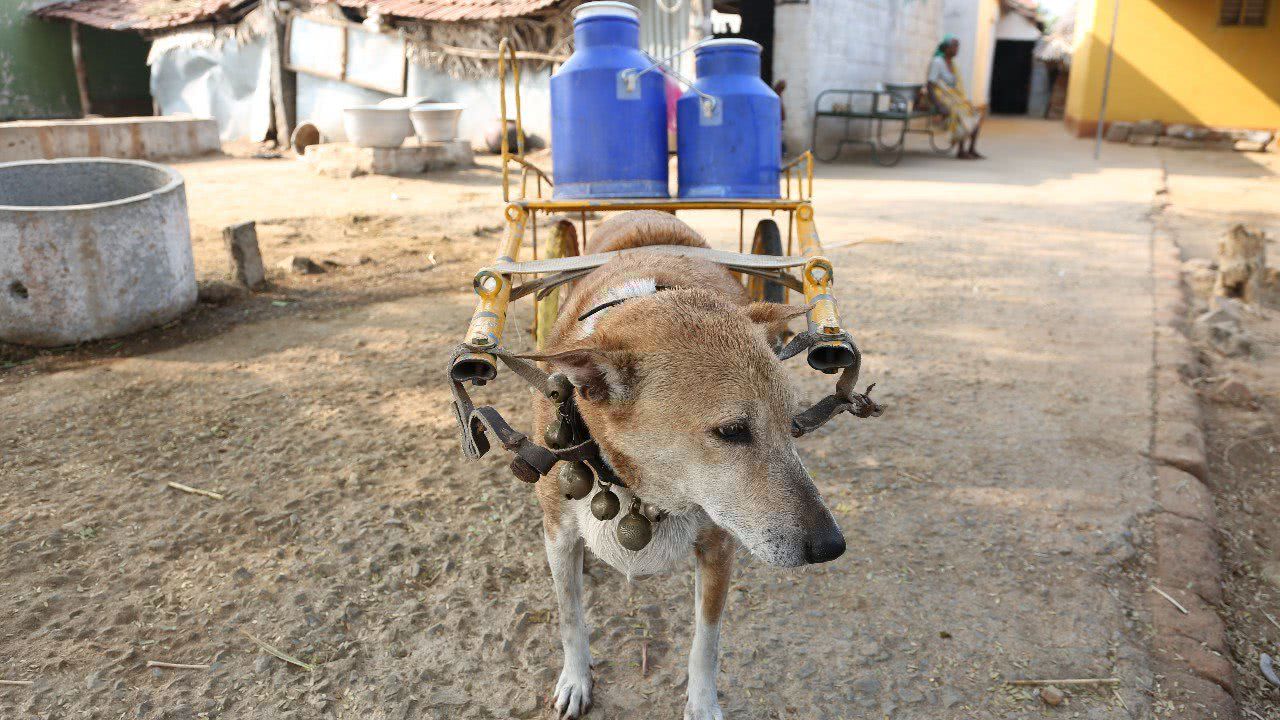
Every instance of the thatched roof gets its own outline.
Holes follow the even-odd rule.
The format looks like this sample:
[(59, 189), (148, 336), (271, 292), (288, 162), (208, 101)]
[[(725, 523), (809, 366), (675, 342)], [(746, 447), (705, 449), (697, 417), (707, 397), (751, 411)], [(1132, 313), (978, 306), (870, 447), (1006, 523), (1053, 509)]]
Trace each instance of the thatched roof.
[(1046, 63), (1055, 63), (1070, 67), (1073, 48), (1074, 24), (1074, 14), (1067, 14), (1056, 22), (1050, 32), (1045, 35), (1038, 41), (1034, 50), (1034, 57)]
[(42, 18), (67, 20), (107, 30), (158, 31), (199, 23), (235, 23), (257, 5), (257, 0), (69, 0), (44, 6), (34, 11), (34, 15)]
[(346, 7), (363, 9), (394, 17), (441, 22), (492, 20), (526, 17), (560, 4), (561, 0), (326, 0)]

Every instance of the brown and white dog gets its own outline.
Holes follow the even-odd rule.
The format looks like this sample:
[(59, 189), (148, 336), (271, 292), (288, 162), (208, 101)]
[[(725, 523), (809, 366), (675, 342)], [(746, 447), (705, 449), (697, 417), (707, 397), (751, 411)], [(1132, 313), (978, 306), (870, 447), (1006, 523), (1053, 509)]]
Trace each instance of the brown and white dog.
[[(689, 663), (686, 720), (721, 719), (717, 690), (719, 629), (737, 542), (768, 564), (787, 567), (832, 560), (844, 553), (845, 540), (797, 454), (790, 431), (796, 403), (785, 372), (768, 341), (784, 322), (803, 313), (804, 308), (750, 301), (742, 285), (724, 268), (708, 261), (640, 252), (610, 261), (572, 286), (543, 352), (534, 356), (568, 377), (577, 389), (579, 412), (606, 461), (642, 500), (666, 510), (669, 516), (655, 525), (652, 542), (637, 553), (622, 548), (615, 533), (619, 518), (602, 522), (590, 514), (590, 497), (570, 501), (560, 492), (556, 472), (538, 482), (537, 493), (544, 515), (545, 545), (558, 599), (564, 663), (552, 700), (558, 718), (577, 718), (588, 712), (592, 697), (591, 658), (582, 602), (582, 555), (584, 546), (628, 577), (664, 572), (693, 552), (696, 557), (696, 622)], [(602, 224), (591, 239), (591, 253), (656, 245), (709, 246), (699, 234), (670, 214), (652, 211), (624, 213)], [(537, 396), (537, 438), (554, 416), (550, 402)], [(631, 298), (579, 320), (590, 309), (621, 298)], [(615, 488), (625, 509), (634, 495), (625, 488)]]

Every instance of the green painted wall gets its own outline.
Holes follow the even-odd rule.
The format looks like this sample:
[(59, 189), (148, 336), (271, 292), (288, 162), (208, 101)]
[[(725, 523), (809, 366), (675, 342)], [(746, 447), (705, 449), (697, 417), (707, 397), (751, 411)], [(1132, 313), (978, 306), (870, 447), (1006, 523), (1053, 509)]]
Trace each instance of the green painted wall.
[(79, 102), (70, 55), (69, 29), (66, 24), (41, 21), (28, 15), (35, 4), (32, 0), (0, 0), (0, 120), (48, 117), (74, 117), (79, 115)]
[[(30, 15), (31, 10), (49, 0), (0, 0), (0, 121), (16, 119), (80, 117), (81, 113), (71, 59), (69, 26), (65, 23), (39, 20)], [(92, 109), (98, 114), (150, 114), (149, 73), (145, 63), (149, 43), (135, 33), (103, 31), (84, 27), (81, 33)]]

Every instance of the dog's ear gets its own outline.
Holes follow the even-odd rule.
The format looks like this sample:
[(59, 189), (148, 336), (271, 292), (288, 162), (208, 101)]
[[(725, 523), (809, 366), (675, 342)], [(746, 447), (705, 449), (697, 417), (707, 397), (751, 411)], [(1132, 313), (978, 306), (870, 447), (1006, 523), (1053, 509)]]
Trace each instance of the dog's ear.
[(615, 350), (611, 351), (590, 347), (574, 347), (563, 349), (551, 348), (544, 352), (525, 355), (520, 357), (549, 363), (554, 370), (564, 374), (587, 400), (616, 402), (626, 400), (633, 382), (635, 356), (628, 352)]
[(750, 303), (742, 310), (752, 322), (765, 325), (771, 328), (782, 329), (787, 322), (808, 312), (810, 306), (784, 304), (758, 301)]

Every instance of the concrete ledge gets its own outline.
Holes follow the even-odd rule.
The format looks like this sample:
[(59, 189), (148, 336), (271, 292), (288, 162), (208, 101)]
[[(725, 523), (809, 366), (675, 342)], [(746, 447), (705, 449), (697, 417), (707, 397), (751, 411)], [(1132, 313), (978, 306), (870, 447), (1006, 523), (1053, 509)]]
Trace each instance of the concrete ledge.
[(368, 174), (400, 176), (423, 174), (432, 171), (451, 168), (470, 167), (474, 165), (474, 154), (469, 141), (459, 139), (448, 142), (419, 144), (412, 140), (397, 148), (373, 148), (357, 147), (348, 143), (330, 143), (307, 146), (303, 157), (317, 173), (338, 178), (348, 178)]
[(1154, 518), (1154, 565), (1150, 578), (1153, 584), (1177, 600), (1182, 610), (1154, 591), (1147, 593), (1153, 628), (1152, 649), (1163, 697), (1174, 705), (1175, 716), (1187, 720), (1230, 720), (1239, 716), (1232, 693), (1235, 685), (1234, 669), (1228, 657), (1226, 629), (1214, 605), (1222, 601), (1221, 570), (1215, 533), (1216, 517), (1209, 481), (1198, 396), (1189, 383), (1199, 370), (1194, 350), (1184, 332), (1186, 306), (1183, 281), (1173, 267), (1180, 264), (1180, 253), (1174, 240), (1160, 228), (1158, 218), (1153, 251), (1155, 286), (1154, 319), (1154, 428), (1151, 456), (1155, 464), (1156, 496), (1159, 509)]
[(97, 118), (78, 120), (43, 120), (0, 123), (0, 162), (79, 157), (106, 157), (122, 159), (154, 159), (191, 157), (220, 152), (221, 146), (216, 123), (213, 119), (185, 117), (127, 117), (123, 118)]

